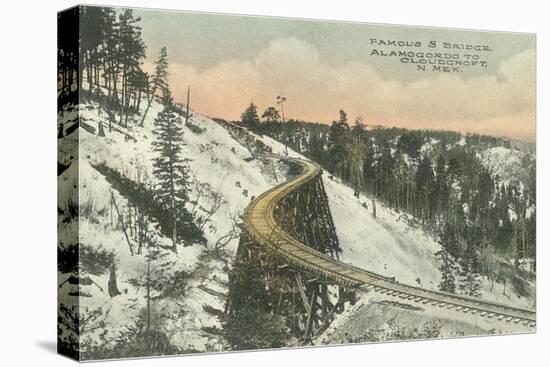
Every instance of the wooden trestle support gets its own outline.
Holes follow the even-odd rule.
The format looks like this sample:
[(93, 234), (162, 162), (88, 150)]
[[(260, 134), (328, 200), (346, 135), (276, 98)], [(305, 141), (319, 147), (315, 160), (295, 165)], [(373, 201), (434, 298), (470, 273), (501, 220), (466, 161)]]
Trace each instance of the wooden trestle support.
[[(284, 317), (290, 331), (302, 345), (311, 343), (313, 337), (323, 332), (334, 319), (335, 315), (343, 312), (346, 303), (355, 304), (356, 296), (354, 287), (336, 283), (332, 280), (305, 270), (282, 256), (275, 250), (257, 244), (244, 232), (241, 237), (235, 264), (237, 275), (239, 266), (255, 266), (259, 270), (269, 298), (270, 311)], [(303, 185), (280, 201), (274, 211), (275, 220), (284, 232), (304, 244), (336, 259), (341, 251), (320, 173), (316, 178)], [(239, 312), (231, 309), (231, 294), (227, 305), (231, 312)], [(229, 281), (236, 284), (236, 278)]]

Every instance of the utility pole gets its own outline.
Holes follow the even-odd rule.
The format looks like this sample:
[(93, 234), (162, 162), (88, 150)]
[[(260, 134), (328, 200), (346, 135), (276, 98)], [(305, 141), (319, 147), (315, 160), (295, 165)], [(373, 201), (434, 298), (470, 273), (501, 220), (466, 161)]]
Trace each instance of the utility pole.
[[(284, 102), (286, 101), (286, 97), (280, 95), (276, 97), (276, 103), (281, 106), (281, 112), (283, 126), (285, 124), (284, 109)], [(285, 144), (285, 154), (288, 155), (288, 146), (289, 145)]]
[(186, 120), (185, 125), (188, 126), (189, 114), (190, 95), (190, 85), (188, 85), (187, 97), (186, 114)]

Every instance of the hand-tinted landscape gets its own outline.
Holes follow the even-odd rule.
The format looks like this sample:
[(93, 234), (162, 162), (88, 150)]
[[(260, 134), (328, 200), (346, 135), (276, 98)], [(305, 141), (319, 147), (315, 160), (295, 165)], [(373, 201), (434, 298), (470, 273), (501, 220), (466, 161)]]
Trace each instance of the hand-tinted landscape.
[(58, 62), (58, 351), (77, 360), (90, 360), (498, 334), (535, 332), (536, 287), (535, 39), (534, 35), (137, 9), (80, 6), (59, 13)]

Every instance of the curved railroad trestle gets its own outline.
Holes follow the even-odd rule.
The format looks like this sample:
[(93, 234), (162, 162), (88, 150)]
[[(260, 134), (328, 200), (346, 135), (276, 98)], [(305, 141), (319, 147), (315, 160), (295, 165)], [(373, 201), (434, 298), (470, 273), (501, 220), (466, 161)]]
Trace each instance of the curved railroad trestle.
[(336, 314), (343, 311), (347, 302), (355, 303), (357, 291), (371, 291), (426, 305), (433, 305), (490, 319), (495, 319), (510, 323), (521, 323), (532, 328), (537, 324), (535, 311), (520, 309), (475, 298), (433, 291), (399, 283), (393, 280), (339, 261), (338, 256), (340, 248), (322, 179), (322, 171), (316, 163), (300, 159), (276, 156), (271, 158), (283, 159), (292, 165), (301, 167), (301, 172), (256, 198), (247, 208), (244, 214), (244, 228), (235, 263), (236, 267), (246, 264), (257, 266), (261, 271), (261, 276), (270, 295), (271, 310), (285, 317), (290, 330), (305, 343), (328, 327)]

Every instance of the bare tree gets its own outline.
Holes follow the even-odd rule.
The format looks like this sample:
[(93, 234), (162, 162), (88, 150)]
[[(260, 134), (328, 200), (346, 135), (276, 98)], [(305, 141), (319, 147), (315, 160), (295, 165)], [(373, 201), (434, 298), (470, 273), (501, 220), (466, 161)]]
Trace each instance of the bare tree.
[(123, 216), (123, 213), (120, 212), (117, 204), (115, 199), (113, 191), (111, 191), (111, 202), (115, 208), (115, 209), (117, 213), (118, 219), (121, 226), (127, 242), (129, 247), (130, 253), (133, 257), (134, 253), (133, 246), (128, 235), (126, 227)]
[(232, 226), (230, 230), (226, 233), (219, 237), (212, 249), (214, 253), (219, 254), (219, 252), (223, 250), (233, 239), (239, 238), (240, 234), (240, 216), (230, 212), (230, 216), (232, 221)]

